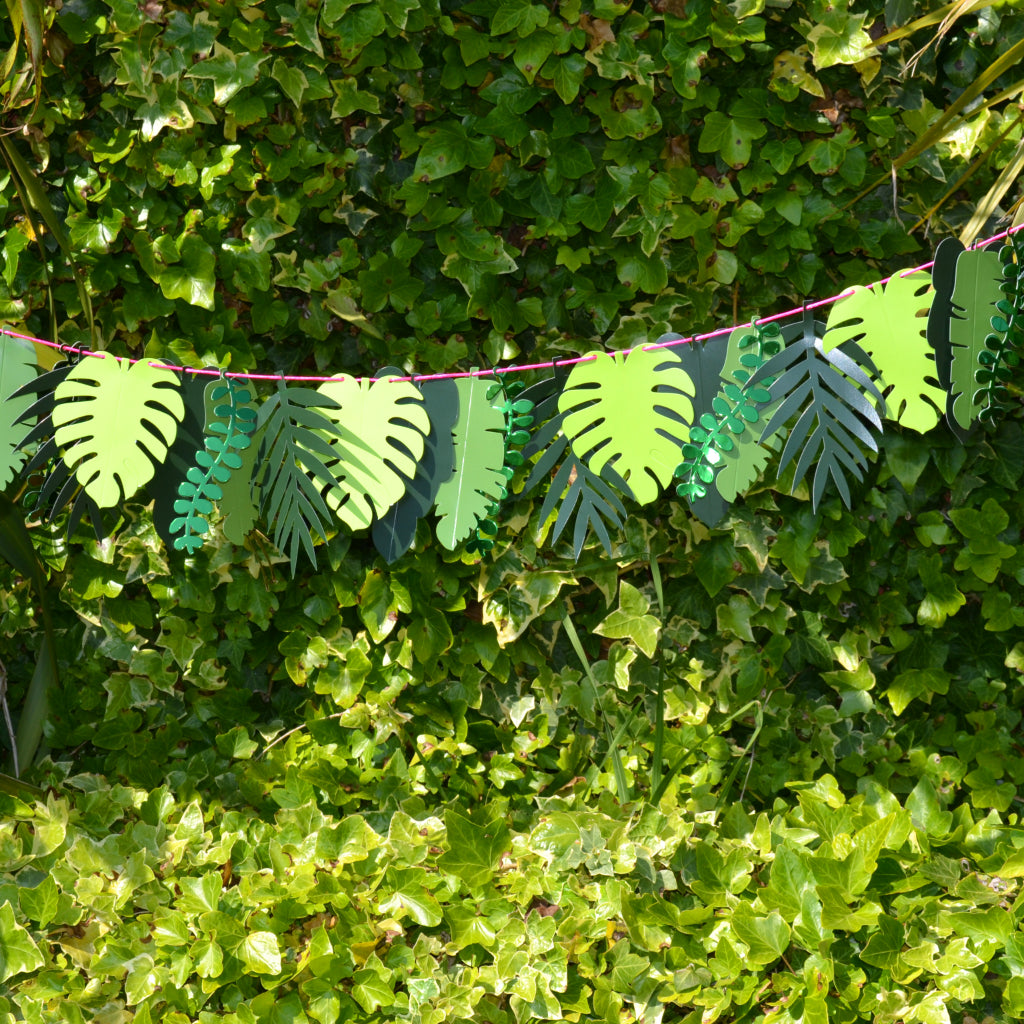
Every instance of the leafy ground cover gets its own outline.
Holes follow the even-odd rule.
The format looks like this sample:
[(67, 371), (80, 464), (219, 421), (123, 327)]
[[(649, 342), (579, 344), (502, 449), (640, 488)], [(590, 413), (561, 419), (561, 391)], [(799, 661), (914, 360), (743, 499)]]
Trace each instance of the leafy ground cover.
[[(1016, 1021), (1024, 1011), (1021, 673), (1024, 669), (1022, 419), (1015, 391), (1005, 417), (966, 439), (887, 431), (849, 510), (830, 494), (814, 510), (807, 485), (755, 487), (718, 529), (707, 529), (673, 493), (628, 520), (609, 557), (592, 537), (578, 559), (517, 482), (502, 515), (514, 526), (482, 560), (419, 537), (413, 554), (389, 567), (364, 540), (338, 534), (322, 550), (328, 570), (289, 577), (286, 558), (258, 533), (237, 545), (219, 533), (187, 559), (158, 540), (149, 508), (129, 504), (113, 542), (33, 525), (45, 580), (2, 566), (0, 629), (10, 708), (25, 720), (46, 644), (44, 592), (62, 684), (51, 693), (41, 755), (0, 790), (0, 1021), (69, 1022), (609, 1021)], [(962, 162), (988, 151), (991, 162), (970, 188), (987, 188), (1020, 141), (1018, 114), (1000, 102), (974, 112), (949, 140), (900, 165), (894, 212), (890, 166), (980, 74), (1018, 46), (1024, 26), (1010, 5), (978, 11), (902, 77), (913, 40), (870, 46), (917, 5), (610, 4), (208, 3), (184, 6), (72, 0), (40, 16), (39, 103), (15, 81), (31, 46), (15, 50), (4, 115), (55, 213), (66, 220), (83, 291), (75, 283), (37, 195), (25, 210), (8, 179), (2, 241), (4, 314), (36, 333), (89, 344), (83, 289), (93, 303), (97, 343), (117, 352), (245, 368), (374, 372), (384, 363), (422, 370), (625, 346), (665, 330), (705, 329), (831, 291), (835, 273), (867, 284), (927, 245), (907, 228), (956, 184)], [(943, 235), (970, 219), (973, 191), (956, 193), (931, 223)]]

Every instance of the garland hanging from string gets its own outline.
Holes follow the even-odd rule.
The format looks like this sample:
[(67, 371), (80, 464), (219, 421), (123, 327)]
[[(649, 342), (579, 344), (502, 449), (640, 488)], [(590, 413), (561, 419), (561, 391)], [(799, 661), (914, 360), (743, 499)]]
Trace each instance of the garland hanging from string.
[[(66, 516), (69, 534), (87, 517), (98, 537), (107, 530), (104, 512), (130, 500), (153, 500), (155, 525), (172, 549), (192, 556), (206, 543), (218, 519), (227, 540), (240, 544), (259, 525), (295, 568), (303, 553), (315, 566), (317, 545), (338, 530), (369, 531), (383, 558), (393, 563), (414, 545), (419, 524), (434, 513), (436, 540), (446, 548), (486, 556), (499, 532), (502, 507), (512, 494), (541, 494), (541, 521), (553, 520), (552, 544), (571, 526), (571, 546), (577, 559), (592, 532), (610, 555), (631, 503), (651, 505), (671, 487), (708, 526), (720, 524), (732, 503), (764, 476), (776, 455), (778, 475), (792, 468), (792, 488), (807, 479), (814, 508), (832, 491), (849, 507), (888, 422), (923, 435), (944, 419), (958, 438), (995, 421), (1010, 404), (1010, 384), (1024, 346), (1024, 237), (1008, 232), (969, 250), (947, 239), (931, 263), (784, 314), (695, 338), (666, 334), (651, 345), (542, 364), (410, 377), (390, 367), (371, 380), (347, 376), (288, 378), (166, 366), (58, 346), (6, 330), (0, 354), (0, 473), (4, 487), (20, 476), (26, 512), (53, 521)], [(68, 360), (40, 375), (33, 343), (65, 351)], [(260, 402), (254, 381), (276, 380), (274, 393)], [(510, 374), (547, 373), (530, 386)], [(825, 322), (813, 310), (831, 305)]]

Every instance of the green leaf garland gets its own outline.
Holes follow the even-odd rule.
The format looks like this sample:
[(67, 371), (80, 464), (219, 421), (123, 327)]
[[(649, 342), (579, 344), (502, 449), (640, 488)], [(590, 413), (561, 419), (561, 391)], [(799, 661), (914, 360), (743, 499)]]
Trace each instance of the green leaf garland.
[(14, 479), (28, 456), (18, 447), (24, 432), (19, 426), (25, 412), (32, 406), (31, 394), (14, 395), (18, 390), (38, 377), (35, 349), (31, 342), (9, 337), (0, 346), (0, 489), (4, 488)]
[(1020, 349), (1024, 344), (1024, 243), (1017, 234), (998, 253), (1003, 266), (1003, 280), (1001, 287), (1005, 297), (996, 304), (997, 313), (990, 318), (992, 332), (985, 337), (985, 349), (979, 353), (978, 360), (981, 365), (975, 374), (979, 388), (974, 401), (980, 402), (979, 419), (990, 424), (1004, 408), (1008, 398), (1007, 386), (1020, 359)]

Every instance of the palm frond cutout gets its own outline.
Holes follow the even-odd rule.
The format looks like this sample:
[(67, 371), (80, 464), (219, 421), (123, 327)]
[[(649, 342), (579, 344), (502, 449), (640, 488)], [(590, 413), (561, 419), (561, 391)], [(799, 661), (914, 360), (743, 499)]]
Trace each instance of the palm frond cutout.
[(403, 496), (423, 454), (430, 423), (421, 393), (414, 383), (389, 379), (361, 380), (347, 376), (340, 376), (322, 384), (317, 391), (335, 404), (326, 414), (336, 427), (329, 441), (333, 457), (328, 465), (336, 481), (325, 496), (328, 505), (350, 530), (368, 528)]
[(795, 458), (794, 485), (799, 482), (813, 465), (812, 502), (815, 510), (831, 478), (848, 508), (851, 502), (847, 475), (861, 481), (868, 462), (860, 444), (878, 451), (877, 435), (883, 430), (877, 409), (885, 409), (884, 398), (872, 378), (878, 372), (869, 358), (853, 342), (824, 353), (821, 338), (825, 328), (806, 312), (802, 323), (782, 331), (788, 345), (752, 374), (750, 385), (758, 385), (771, 378), (771, 401), (780, 403), (761, 433), (762, 442), (794, 420), (784, 447), (779, 468), (780, 475)]
[(642, 505), (653, 502), (673, 477), (681, 446), (688, 439), (696, 389), (693, 381), (671, 349), (635, 349), (628, 353), (603, 354), (574, 366), (558, 401), (559, 412), (564, 414), (561, 425), (575, 455), (595, 476), (608, 478), (605, 470), (611, 470), (625, 486), (624, 492)]
[(454, 380), (444, 379), (421, 383), (420, 389), (431, 427), (425, 439), (423, 454), (402, 498), (373, 524), (372, 535), (376, 548), (390, 565), (410, 548), (415, 538), (417, 523), (433, 508), (442, 479), (447, 479), (455, 462), (455, 454), (452, 432), (459, 415), (459, 394)]
[(31, 342), (17, 338), (6, 336), (0, 340), (0, 489), (5, 488), (15, 477), (28, 456), (18, 447), (25, 431), (19, 425), (33, 401), (30, 393), (15, 395), (23, 386), (32, 382), (39, 376), (35, 349)]
[(459, 398), (459, 416), (452, 432), (454, 447), (454, 462), (451, 472), (438, 488), (435, 505), (439, 518), (436, 528), (437, 539), (447, 550), (453, 550), (471, 535), (481, 521), (487, 517), (491, 508), (504, 495), (508, 479), (503, 471), (505, 460), (505, 416), (501, 409), (494, 406), (488, 396), (490, 383), (476, 378), (460, 378), (456, 382)]
[[(83, 517), (88, 516), (97, 540), (102, 541), (108, 532), (106, 520), (97, 505), (81, 488), (62, 458), (54, 433), (52, 414), (56, 404), (56, 389), (69, 373), (73, 364), (63, 362), (20, 388), (11, 398), (17, 399), (33, 395), (39, 395), (19, 418), (19, 423), (32, 425), (18, 445), (18, 449), (32, 453), (22, 470), (22, 476), (30, 483), (25, 497), (34, 515), (44, 516), (52, 523), (73, 499), (67, 526), (67, 537), (73, 536)], [(36, 477), (44, 473), (45, 477), (35, 490)]]
[(981, 405), (978, 416), (981, 421), (991, 423), (997, 415), (1005, 411), (1008, 398), (1007, 386), (1020, 359), (1020, 353), (1024, 345), (1024, 240), (1015, 234), (998, 252), (1003, 268), (1003, 280), (1000, 286), (1004, 296), (996, 305), (998, 312), (990, 318), (992, 332), (985, 336), (985, 349), (979, 353), (978, 360), (981, 365), (974, 376), (979, 387), (974, 400)]
[(923, 434), (937, 425), (946, 405), (946, 392), (939, 386), (935, 355), (927, 339), (928, 312), (934, 295), (929, 272), (920, 270), (894, 274), (886, 284), (877, 283), (868, 288), (859, 285), (832, 306), (823, 343), (825, 354), (850, 342), (856, 342), (872, 361), (881, 377), (880, 390), (885, 397), (889, 416), (905, 427)]
[(300, 551), (304, 550), (315, 568), (316, 562), (313, 534), (325, 538), (332, 514), (322, 495), (337, 485), (337, 480), (327, 465), (336, 460), (329, 439), (337, 435), (336, 424), (330, 414), (338, 409), (332, 398), (317, 391), (289, 387), (281, 380), (275, 394), (260, 406), (254, 431), (262, 435), (259, 458), (260, 472), (254, 483), (260, 497), (261, 512), (268, 526), (273, 525), (273, 540), (278, 549), (289, 557), (293, 576)]
[(171, 521), (169, 529), (176, 549), (192, 554), (202, 546), (215, 505), (224, 499), (223, 487), (243, 465), (242, 453), (251, 446), (251, 436), (255, 428), (257, 414), (251, 387), (229, 378), (222, 378), (206, 386), (206, 396), (212, 406), (205, 422), (204, 448), (194, 452), (195, 464), (188, 469), (185, 477), (178, 485), (174, 509), (178, 516)]
[[(712, 401), (710, 411), (701, 413), (698, 423), (691, 427), (689, 441), (682, 446), (683, 461), (674, 472), (680, 482), (676, 488), (677, 494), (689, 501), (695, 512), (711, 516), (716, 523), (725, 512), (725, 499), (717, 485), (718, 478), (727, 465), (727, 456), (742, 446), (753, 449), (759, 447), (754, 427), (771, 406), (770, 378), (759, 385), (750, 385), (750, 377), (767, 359), (781, 351), (783, 344), (781, 332), (775, 324), (761, 325), (755, 322), (750, 329), (734, 332), (738, 366), (730, 371), (731, 381), (726, 381)], [(706, 502), (710, 494), (717, 494), (722, 502)]]
[(176, 373), (141, 362), (132, 364), (107, 356), (92, 356), (75, 365), (55, 390), (56, 403), (52, 415), (57, 445), (64, 450), (63, 460), (87, 494), (101, 507), (111, 507), (128, 498), (151, 479), (173, 442), (185, 410)]

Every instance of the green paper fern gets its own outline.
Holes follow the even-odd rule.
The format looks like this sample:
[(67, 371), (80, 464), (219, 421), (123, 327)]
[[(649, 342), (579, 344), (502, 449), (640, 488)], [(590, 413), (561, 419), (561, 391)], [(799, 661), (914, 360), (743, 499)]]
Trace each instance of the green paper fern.
[(214, 416), (207, 422), (204, 450), (195, 452), (196, 465), (190, 468), (178, 487), (179, 499), (174, 502), (174, 511), (180, 514), (170, 524), (170, 533), (175, 534), (174, 547), (192, 554), (201, 547), (208, 528), (208, 517), (213, 513), (214, 503), (222, 500), (224, 492), (222, 487), (243, 464), (241, 452), (250, 447), (256, 420), (256, 413), (250, 389), (226, 378), (210, 385)]
[(741, 337), (738, 344), (743, 351), (740, 357), (741, 368), (731, 372), (735, 383), (725, 383), (720, 394), (712, 400), (712, 411), (701, 414), (699, 422), (691, 427), (689, 441), (682, 446), (683, 461), (675, 470), (675, 477), (681, 481), (676, 488), (677, 494), (691, 502), (705, 497), (724, 464), (724, 453), (733, 451), (736, 445), (734, 439), (758, 422), (762, 410), (771, 403), (770, 378), (757, 385), (750, 385), (751, 375), (758, 370), (766, 358), (777, 354), (783, 347), (780, 329), (774, 324), (762, 326), (755, 321), (752, 325), (755, 331)]
[(982, 405), (977, 416), (983, 422), (992, 423), (997, 415), (1006, 411), (1007, 387), (1013, 372), (1020, 362), (1020, 351), (1024, 344), (1024, 242), (1017, 236), (1012, 236), (1009, 243), (998, 252), (1003, 265), (1003, 281), (1000, 288), (1007, 297), (996, 302), (997, 313), (991, 316), (990, 321), (993, 332), (985, 337), (985, 347), (979, 354), (980, 367), (974, 375), (980, 389), (975, 395), (975, 403)]

